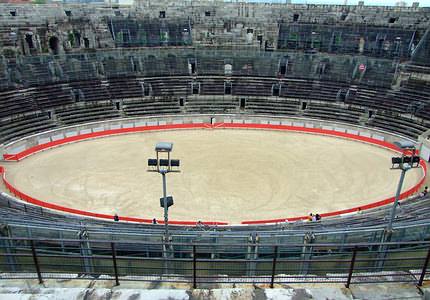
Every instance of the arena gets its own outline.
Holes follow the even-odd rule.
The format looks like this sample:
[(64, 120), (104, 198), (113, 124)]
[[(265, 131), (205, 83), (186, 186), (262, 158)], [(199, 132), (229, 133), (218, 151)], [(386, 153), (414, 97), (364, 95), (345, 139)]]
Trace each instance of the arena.
[[(0, 281), (25, 280), (24, 286), (48, 286), (78, 281), (85, 282), (85, 293), (94, 286), (109, 286), (106, 299), (115, 298), (114, 286), (135, 282), (152, 287), (167, 285), (187, 289), (185, 299), (207, 288), (252, 285), (248, 299), (275, 299), (255, 286), (288, 290), (291, 284), (342, 285), (334, 299), (373, 299), (374, 293), (363, 294), (364, 283), (396, 284), (389, 297), (419, 299), (425, 293), (430, 257), (430, 200), (427, 171), (430, 154), (430, 9), (418, 3), (399, 3), (394, 6), (376, 6), (360, 1), (355, 5), (336, 5), (202, 1), (157, 1), (135, 0), (131, 6), (114, 3), (61, 4), (9, 3), (0, 5), (0, 266)], [(171, 159), (163, 162), (156, 156), (155, 145), (160, 142), (174, 143), (171, 158), (181, 161), (173, 173)], [(162, 174), (167, 174), (167, 194), (175, 200), (168, 210), (161, 207)], [(397, 289), (401, 284), (412, 289), (414, 296), (406, 297)], [(318, 214), (323, 218), (309, 218), (309, 213)]]
[[(311, 212), (324, 213), (362, 206), (391, 197), (398, 181), (399, 172), (391, 170), (391, 158), (395, 152), (372, 145), (340, 138), (310, 134), (265, 130), (213, 129), (152, 132), (105, 138), (70, 144), (33, 155), (19, 162), (6, 165), (8, 181), (17, 189), (35, 198), (67, 207), (100, 213), (148, 219), (164, 219), (157, 199), (161, 197), (161, 176), (147, 172), (146, 159), (155, 156), (154, 145), (160, 141), (171, 141), (174, 145), (174, 156), (182, 160), (181, 173), (173, 173), (168, 178), (169, 192), (174, 195), (175, 205), (171, 209), (170, 216), (172, 220), (187, 221), (217, 221), (238, 224), (246, 220), (272, 220), (306, 215)], [(423, 175), (419, 168), (408, 173), (403, 191), (408, 190), (417, 184)]]

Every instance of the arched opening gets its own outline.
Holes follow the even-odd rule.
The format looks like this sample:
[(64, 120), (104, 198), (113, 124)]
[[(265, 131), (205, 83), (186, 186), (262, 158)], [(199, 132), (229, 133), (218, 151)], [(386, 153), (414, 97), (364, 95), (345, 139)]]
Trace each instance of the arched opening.
[(167, 65), (168, 67), (170, 72), (174, 71), (178, 68), (177, 63), (177, 58), (176, 56), (172, 54), (168, 54), (167, 59)]
[(57, 37), (53, 36), (49, 38), (49, 47), (52, 51), (54, 55), (59, 54), (59, 41)]
[(25, 39), (27, 43), (29, 49), (33, 49), (34, 48), (33, 37), (33, 33), (28, 33), (25, 35)]
[(75, 44), (77, 47), (81, 47), (81, 34), (78, 32), (74, 32), (74, 38)]
[(88, 38), (85, 37), (84, 40), (84, 46), (87, 50), (90, 46), (90, 43)]

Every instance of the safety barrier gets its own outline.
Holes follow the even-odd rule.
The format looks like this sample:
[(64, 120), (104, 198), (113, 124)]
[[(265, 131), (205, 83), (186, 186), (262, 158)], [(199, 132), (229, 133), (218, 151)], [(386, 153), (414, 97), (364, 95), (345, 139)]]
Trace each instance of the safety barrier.
[[(266, 124), (240, 123), (187, 123), (185, 124), (172, 124), (113, 129), (109, 130), (88, 133), (60, 139), (35, 146), (15, 154), (4, 154), (5, 159), (12, 161), (18, 161), (38, 152), (66, 144), (89, 139), (114, 135), (138, 132), (165, 130), (175, 130), (213, 128), (222, 129), (249, 129), (272, 130), (289, 131), (330, 136), (353, 140), (362, 142), (385, 148), (394, 151), (401, 151), (394, 145), (385, 141), (366, 136), (339, 131), (319, 128), (313, 128), (298, 126)], [(75, 209), (54, 204), (36, 199), (18, 190), (7, 181), (6, 176), (6, 171), (3, 167), (0, 171), (5, 185), (9, 191), (19, 198), (27, 202), (47, 208), (69, 213), (98, 218), (113, 220), (114, 216)], [(365, 205), (332, 212), (322, 213), (321, 217), (327, 217), (340, 215), (378, 207), (392, 203), (394, 200), (394, 196), (386, 199)], [(307, 215), (298, 217), (262, 220), (245, 220), (240, 224), (265, 224), (287, 222), (307, 219)], [(401, 194), (401, 199), (404, 199), (416, 193), (424, 183), (427, 171), (427, 167), (425, 163), (421, 161), (421, 166), (423, 175), (419, 182), (411, 188)], [(138, 218), (132, 217), (121, 217), (121, 221), (152, 223), (151, 219)], [(196, 221), (173, 221), (168, 224), (183, 225), (195, 225)], [(203, 221), (202, 223), (208, 225), (229, 225), (225, 222), (217, 222)], [(163, 220), (157, 220), (159, 224), (163, 224)]]
[[(430, 242), (424, 241), (340, 244), (332, 243), (288, 243), (270, 244), (250, 243), (208, 244), (196, 242), (184, 243), (167, 243), (114, 240), (90, 240), (85, 238), (69, 240), (65, 239), (43, 239), (9, 238), (0, 237), (0, 257), (8, 263), (0, 264), (0, 279), (37, 279), (40, 284), (49, 279), (75, 279), (114, 280), (117, 286), (126, 281), (149, 281), (177, 282), (190, 285), (194, 288), (216, 284), (246, 284), (267, 285), (272, 288), (279, 284), (305, 283), (344, 284), (346, 288), (356, 284), (375, 283), (408, 283), (420, 286), (428, 279), (428, 266), (430, 259)], [(256, 248), (265, 248), (265, 256), (250, 255)]]

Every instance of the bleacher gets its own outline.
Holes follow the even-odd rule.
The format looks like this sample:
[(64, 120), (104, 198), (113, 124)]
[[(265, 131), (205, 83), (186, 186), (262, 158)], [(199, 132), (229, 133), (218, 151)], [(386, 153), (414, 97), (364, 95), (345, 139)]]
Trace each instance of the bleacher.
[[(87, 80), (38, 85), (34, 87), (0, 91), (1, 118), (10, 118), (17, 119), (25, 114), (37, 111), (55, 110), (59, 116), (58, 120), (51, 121), (57, 126), (82, 122), (107, 119), (123, 116), (128, 117), (175, 113), (233, 113), (242, 112), (305, 117), (364, 125), (401, 134), (415, 139), (429, 127), (429, 97), (425, 86), (419, 89), (415, 81), (403, 83), (400, 89), (391, 89), (363, 84), (351, 84), (310, 79), (289, 78), (233, 77), (226, 78), (219, 76), (205, 76), (192, 78), (188, 76), (149, 77), (124, 76), (100, 80)], [(85, 115), (86, 108), (81, 108), (80, 103), (90, 104), (91, 110)], [(245, 99), (247, 105), (238, 110), (240, 99)], [(114, 101), (120, 101), (123, 105), (114, 108)], [(301, 101), (309, 104), (306, 108), (300, 107)], [(78, 110), (75, 116), (70, 107)], [(106, 100), (112, 103), (105, 107)], [(43, 130), (45, 126), (35, 128)]]
[(37, 108), (34, 102), (33, 95), (33, 88), (28, 89), (14, 90), (6, 90), (0, 92), (0, 118), (10, 117), (10, 116), (23, 114), (27, 112), (31, 112), (38, 109)]
[(83, 99), (79, 99), (87, 102), (106, 101), (111, 98), (108, 88), (108, 83), (100, 80), (89, 80), (87, 81), (78, 81), (70, 82), (69, 85), (75, 90), (81, 90), (83, 97)]
[(293, 116), (295, 116), (299, 114), (300, 105), (299, 101), (293, 100), (288, 100), (281, 98), (261, 98), (253, 97), (246, 100), (246, 110), (252, 113), (259, 114), (267, 114)]
[(109, 82), (108, 89), (109, 89), (109, 93), (113, 99), (140, 98), (144, 96), (144, 92), (142, 86), (144, 81), (143, 77), (140, 81), (138, 78), (130, 77), (119, 77), (117, 78), (110, 78), (108, 82)]
[(422, 134), (426, 131), (429, 126), (424, 126), (418, 123), (414, 119), (410, 119), (397, 115), (387, 115), (377, 114), (372, 118), (367, 121), (367, 125), (373, 127), (378, 128), (392, 132), (396, 132), (398, 133), (416, 140), (418, 136)]
[(108, 103), (104, 104), (100, 103), (94, 104), (95, 103), (79, 105), (82, 103), (65, 108), (54, 110), (59, 123), (66, 125), (71, 125), (90, 122), (99, 121), (110, 119), (118, 118), (120, 115), (118, 111), (112, 104)]
[(352, 107), (344, 107), (336, 105), (324, 103), (310, 102), (306, 109), (304, 111), (302, 116), (306, 117), (327, 120), (344, 122), (358, 125), (360, 116), (364, 113), (363, 109)]
[(135, 100), (124, 100), (123, 105), (123, 110), (125, 115), (129, 117), (143, 116), (152, 115), (173, 114), (181, 112), (178, 101), (175, 99), (155, 99), (149, 98), (151, 99)]
[(216, 113), (224, 114), (225, 113), (236, 113), (238, 110), (239, 100), (231, 97), (217, 96), (213, 96), (209, 97), (187, 97), (184, 107), (184, 111), (188, 113), (198, 114), (199, 113), (203, 114), (207, 113), (211, 114)]
[(27, 136), (36, 133), (49, 130), (54, 128), (58, 125), (50, 119), (48, 114), (41, 112), (36, 112), (20, 117), (14, 117), (0, 121), (0, 142), (4, 143), (6, 142), (10, 142), (19, 138)]

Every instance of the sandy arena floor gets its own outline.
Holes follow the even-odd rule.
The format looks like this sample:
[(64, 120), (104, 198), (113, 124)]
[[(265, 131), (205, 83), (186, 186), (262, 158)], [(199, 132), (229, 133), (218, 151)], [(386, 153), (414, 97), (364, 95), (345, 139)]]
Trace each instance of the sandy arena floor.
[[(181, 173), (167, 174), (168, 193), (173, 195), (175, 204), (170, 210), (170, 219), (175, 220), (195, 220), (239, 222), (245, 220), (269, 219), (304, 215), (310, 212), (321, 213), (343, 209), (380, 200), (394, 195), (400, 171), (390, 170), (392, 152), (372, 145), (331, 137), (287, 132), (252, 130), (211, 130), (207, 129), (155, 132), (109, 137), (66, 145), (33, 155), (17, 163), (6, 163), (7, 177), (12, 184), (22, 191), (38, 199), (70, 207), (96, 212), (146, 218), (162, 218), (163, 211), (159, 205), (162, 189), (161, 175), (147, 172), (147, 159), (155, 156), (154, 147), (158, 141), (169, 141), (174, 143), (173, 158), (181, 159)], [(407, 172), (405, 190), (419, 181), (422, 170), (416, 169)]]

